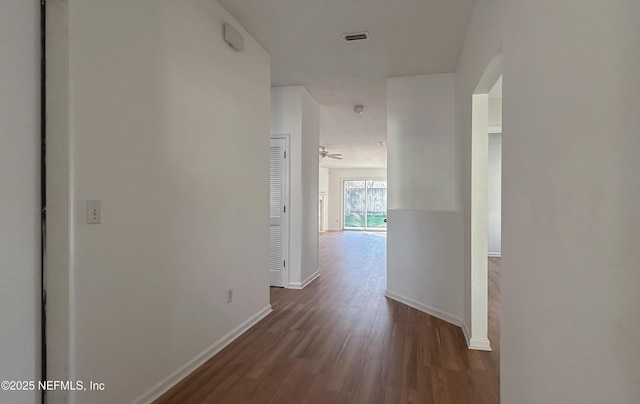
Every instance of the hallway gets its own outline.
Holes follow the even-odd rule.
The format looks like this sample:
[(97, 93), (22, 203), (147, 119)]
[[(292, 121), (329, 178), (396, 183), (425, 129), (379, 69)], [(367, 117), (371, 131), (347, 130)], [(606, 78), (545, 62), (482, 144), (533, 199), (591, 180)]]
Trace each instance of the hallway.
[[(384, 297), (386, 278), (386, 233), (350, 232), (333, 232), (320, 234), (320, 278), (302, 290), (271, 288), (272, 313), (157, 401), (161, 403), (444, 403), (499, 403), (499, 349), (492, 352), (469, 351), (466, 347), (461, 329)], [(491, 259), (492, 281), (497, 279), (498, 260)]]

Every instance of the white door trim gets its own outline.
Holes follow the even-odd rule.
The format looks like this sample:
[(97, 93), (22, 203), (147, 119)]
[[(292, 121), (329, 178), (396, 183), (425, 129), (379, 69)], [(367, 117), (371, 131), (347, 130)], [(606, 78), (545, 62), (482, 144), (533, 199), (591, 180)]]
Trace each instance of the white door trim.
[(470, 324), (464, 324), (465, 335), (469, 349), (473, 349), (490, 351), (491, 347), (488, 335), (488, 220), (489, 213), (488, 206), (488, 137), (490, 132), (489, 119), (489, 92), (502, 74), (502, 55), (498, 54), (490, 62), (486, 68), (472, 96), (471, 103), (472, 109), (471, 120), (472, 124), (471, 133), (471, 168), (470, 211), (471, 215), (470, 224), (471, 228), (470, 241), (470, 267), (466, 268), (470, 286)]
[(319, 232), (322, 232), (327, 231), (325, 224), (326, 219), (325, 214), (326, 206), (326, 193), (324, 192), (319, 192)]

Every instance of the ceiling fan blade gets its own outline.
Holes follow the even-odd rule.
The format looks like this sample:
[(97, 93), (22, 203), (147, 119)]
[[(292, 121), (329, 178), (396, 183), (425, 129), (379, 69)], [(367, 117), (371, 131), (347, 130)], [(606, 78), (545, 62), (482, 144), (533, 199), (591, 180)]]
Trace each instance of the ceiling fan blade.
[(326, 157), (341, 160), (343, 159), (343, 155), (340, 153), (330, 153), (326, 150), (326, 146), (319, 146), (319, 152), (320, 160), (324, 159)]

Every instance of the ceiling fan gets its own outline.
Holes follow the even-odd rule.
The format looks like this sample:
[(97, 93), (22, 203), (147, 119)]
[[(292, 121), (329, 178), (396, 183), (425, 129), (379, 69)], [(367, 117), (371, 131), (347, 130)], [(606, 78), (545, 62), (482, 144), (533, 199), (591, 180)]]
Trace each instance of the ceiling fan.
[(343, 154), (339, 153), (330, 153), (326, 150), (326, 146), (320, 146), (319, 148), (319, 152), (320, 160), (324, 159), (326, 157), (341, 160), (343, 159)]

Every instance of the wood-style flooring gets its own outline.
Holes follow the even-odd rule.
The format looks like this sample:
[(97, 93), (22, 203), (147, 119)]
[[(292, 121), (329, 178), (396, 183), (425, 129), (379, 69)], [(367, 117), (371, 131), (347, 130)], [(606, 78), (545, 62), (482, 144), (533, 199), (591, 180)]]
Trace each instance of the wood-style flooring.
[(320, 240), (320, 277), (302, 290), (271, 288), (272, 313), (160, 398), (157, 403), (414, 403), (499, 403), (499, 259), (490, 258), (490, 337), (493, 353), (467, 350), (461, 329), (385, 297), (386, 277), (386, 235), (382, 233), (354, 232), (321, 233)]

